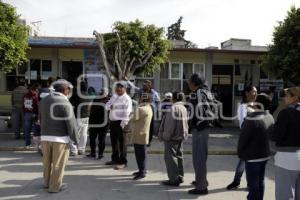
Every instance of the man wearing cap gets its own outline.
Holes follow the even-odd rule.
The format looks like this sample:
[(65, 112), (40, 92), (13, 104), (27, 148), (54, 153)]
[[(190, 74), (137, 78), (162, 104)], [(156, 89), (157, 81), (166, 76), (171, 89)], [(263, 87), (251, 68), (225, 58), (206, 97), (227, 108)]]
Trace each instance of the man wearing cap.
[(73, 108), (68, 99), (71, 94), (71, 91), (73, 87), (69, 82), (63, 79), (59, 79), (53, 83), (53, 87), (55, 91), (50, 94), (41, 100), (39, 113), (41, 125), (41, 137), (43, 153), (44, 183), (44, 187), (47, 188), (49, 193), (56, 193), (66, 188), (66, 184), (62, 184), (64, 174), (64, 170), (69, 154), (69, 144), (71, 138), (74, 142), (78, 142), (78, 137), (76, 120), (74, 116)]
[(130, 97), (126, 92), (127, 84), (125, 81), (116, 82), (115, 93), (111, 98), (106, 104), (106, 109), (110, 111), (109, 115), (110, 123), (110, 135), (112, 148), (112, 152), (111, 161), (107, 162), (106, 165), (116, 165), (115, 169), (121, 169), (126, 167), (127, 163), (127, 153), (126, 138), (123, 130), (129, 121), (129, 116), (132, 111), (132, 101)]

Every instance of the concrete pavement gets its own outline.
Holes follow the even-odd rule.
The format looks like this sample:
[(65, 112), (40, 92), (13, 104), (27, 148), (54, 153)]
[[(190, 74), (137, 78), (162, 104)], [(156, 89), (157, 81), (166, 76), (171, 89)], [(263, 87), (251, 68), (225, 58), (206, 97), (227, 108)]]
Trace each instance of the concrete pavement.
[[(216, 128), (212, 130), (209, 139), (209, 153), (216, 155), (231, 155), (236, 153), (236, 149), (239, 133), (239, 129), (235, 128), (224, 128), (220, 129)], [(14, 134), (8, 130), (0, 133), (0, 151), (25, 151), (25, 144), (24, 140), (14, 140)], [(148, 150), (152, 153), (162, 153), (163, 149), (163, 144), (159, 142), (156, 138), (154, 138), (151, 146)], [(191, 153), (192, 147), (191, 135), (189, 139), (184, 142), (184, 149), (186, 153)], [(110, 152), (111, 150), (110, 143), (110, 139), (107, 135), (106, 141), (107, 145), (106, 152)], [(132, 147), (129, 147), (129, 152), (133, 152)], [(87, 144), (87, 148), (89, 151), (89, 144)]]
[[(132, 181), (132, 172), (136, 170), (136, 164), (134, 154), (128, 154), (129, 163), (128, 168), (118, 171), (104, 165), (105, 161), (109, 160), (109, 154), (105, 154), (104, 160), (92, 160), (82, 156), (70, 159), (66, 170), (64, 182), (68, 183), (68, 189), (58, 194), (50, 194), (42, 188), (42, 169), (41, 158), (36, 152), (7, 152), (1, 151), (0, 156), (0, 200), (15, 200), (19, 199), (26, 200), (34, 200), (39, 199), (48, 200), (105, 200), (116, 199), (121, 200), (129, 199), (158, 200), (162, 199), (173, 200), (193, 199), (214, 200), (236, 200), (246, 199), (247, 192), (245, 189), (245, 179), (243, 176), (242, 188), (234, 191), (225, 191), (226, 185), (232, 181), (235, 166), (238, 160), (236, 156), (228, 155), (211, 155), (208, 159), (208, 167), (209, 195), (200, 197), (187, 194), (187, 190), (192, 188), (190, 183), (194, 178), (192, 164), (191, 155), (185, 155), (185, 181), (183, 185), (179, 187), (169, 187), (161, 185), (159, 183), (167, 178), (163, 157), (163, 155), (157, 154), (150, 154), (148, 157), (148, 173), (146, 179), (138, 181)], [(274, 199), (274, 172), (273, 161), (269, 161), (266, 172), (266, 184), (265, 199), (269, 200)]]

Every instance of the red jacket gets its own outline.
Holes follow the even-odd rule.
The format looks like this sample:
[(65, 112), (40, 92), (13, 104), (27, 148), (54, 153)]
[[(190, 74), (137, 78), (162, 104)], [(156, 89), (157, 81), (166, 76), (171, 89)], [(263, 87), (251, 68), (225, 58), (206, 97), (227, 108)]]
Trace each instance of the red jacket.
[(24, 112), (30, 112), (36, 114), (38, 114), (38, 93), (34, 91), (30, 91), (24, 96), (23, 101), (23, 108)]

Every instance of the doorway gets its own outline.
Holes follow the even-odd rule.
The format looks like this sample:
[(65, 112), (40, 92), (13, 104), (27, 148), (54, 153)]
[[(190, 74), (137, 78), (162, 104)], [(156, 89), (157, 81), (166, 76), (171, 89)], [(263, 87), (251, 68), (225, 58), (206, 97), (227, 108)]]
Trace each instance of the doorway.
[(76, 85), (77, 78), (81, 75), (82, 75), (83, 71), (83, 63), (80, 61), (63, 61), (62, 64), (62, 77), (70, 82), (74, 85)]
[(231, 65), (213, 65), (212, 70), (212, 79), (213, 77), (212, 86), (212, 91), (215, 95), (218, 100), (222, 102), (223, 106), (222, 112), (225, 117), (232, 117), (233, 113), (232, 114), (233, 88), (233, 66)]

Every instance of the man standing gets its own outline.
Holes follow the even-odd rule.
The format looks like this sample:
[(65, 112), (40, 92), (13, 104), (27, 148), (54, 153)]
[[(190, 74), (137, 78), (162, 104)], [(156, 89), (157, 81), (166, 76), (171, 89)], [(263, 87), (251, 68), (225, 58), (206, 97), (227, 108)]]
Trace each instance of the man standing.
[(165, 145), (164, 153), (164, 157), (167, 171), (169, 180), (162, 182), (162, 184), (170, 186), (179, 186), (183, 181), (184, 174), (183, 161), (183, 157), (182, 144), (184, 139), (188, 137), (188, 114), (183, 102), (184, 98), (184, 93), (174, 92), (172, 95), (172, 100), (173, 104), (169, 111), (168, 110), (162, 120), (158, 136), (160, 141), (164, 141), (164, 147)]
[(90, 110), (92, 102), (92, 98), (89, 95), (87, 91), (87, 85), (85, 81), (80, 82), (79, 94), (78, 91), (74, 93), (75, 100), (73, 105), (76, 118), (78, 122), (79, 130), (79, 140), (78, 145), (75, 145), (72, 141), (70, 144), (71, 156), (76, 156), (77, 154), (81, 155), (85, 154), (85, 152), (87, 140), (88, 124), (89, 120)]
[(194, 73), (190, 78), (188, 83), (191, 90), (190, 101), (193, 106), (191, 112), (192, 116), (190, 125), (190, 129), (192, 134), (192, 149), (193, 163), (195, 174), (196, 181), (192, 183), (195, 185), (195, 189), (189, 190), (189, 194), (204, 195), (208, 194), (208, 190), (207, 171), (207, 165), (208, 145), (208, 141), (210, 129), (213, 125), (212, 121), (208, 117), (207, 115), (209, 107), (208, 99), (213, 97), (205, 83), (205, 79), (198, 74)]
[(15, 134), (15, 139), (20, 139), (20, 135), (22, 124), (24, 120), (23, 109), (23, 99), (26, 94), (28, 91), (25, 86), (25, 81), (23, 80), (19, 80), (18, 82), (18, 86), (13, 90), (11, 98), (12, 110), (12, 123)]
[(77, 143), (78, 141), (78, 137), (76, 121), (73, 110), (72, 106), (69, 101), (67, 97), (71, 94), (70, 92), (73, 87), (69, 82), (63, 79), (59, 79), (53, 83), (53, 87), (55, 91), (43, 99), (40, 103), (40, 110), (41, 132), (41, 137), (43, 153), (44, 180), (44, 184), (45, 188), (48, 188), (48, 193), (56, 193), (66, 188), (66, 185), (62, 184), (64, 173), (65, 166), (68, 159), (69, 153), (69, 144), (70, 138)]
[(123, 130), (129, 121), (129, 116), (132, 111), (132, 100), (126, 92), (127, 83), (125, 81), (121, 81), (116, 84), (115, 93), (107, 103), (105, 108), (110, 111), (109, 115), (110, 123), (110, 135), (112, 148), (112, 152), (111, 161), (107, 162), (106, 165), (116, 165), (115, 170), (126, 168), (127, 164), (127, 155), (126, 136), (123, 131)]
[(33, 124), (33, 120), (38, 114), (38, 91), (36, 86), (30, 86), (30, 91), (25, 95), (23, 99), (24, 117), (24, 130), (25, 142), (26, 148), (30, 148), (31, 142), (31, 135)]

